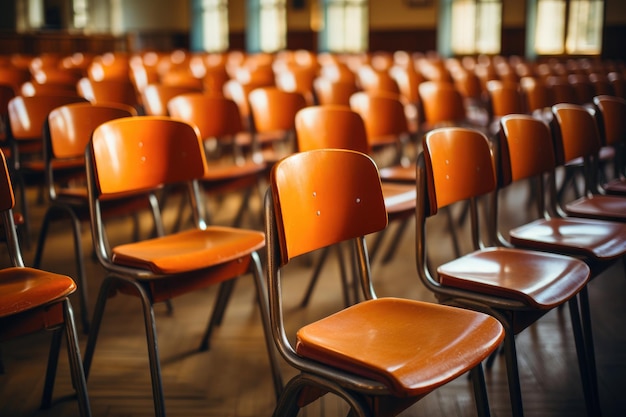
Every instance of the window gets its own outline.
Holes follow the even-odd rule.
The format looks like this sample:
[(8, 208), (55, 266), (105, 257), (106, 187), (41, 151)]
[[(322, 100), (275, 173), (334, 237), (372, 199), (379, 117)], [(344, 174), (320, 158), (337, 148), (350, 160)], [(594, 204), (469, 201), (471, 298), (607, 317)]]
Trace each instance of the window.
[(604, 5), (604, 0), (538, 0), (536, 4), (536, 25), (534, 35), (534, 53), (541, 55), (559, 55), (564, 53), (574, 55), (601, 54)]
[(452, 0), (451, 5), (450, 23), (451, 31), (451, 52), (456, 55), (479, 54), (498, 54), (501, 49), (502, 4), (500, 0)]
[(343, 53), (357, 53), (366, 51), (368, 48), (368, 32), (369, 28), (368, 21), (368, 0), (322, 0), (322, 6), (323, 22), (320, 28), (320, 51)]
[(286, 37), (287, 33), (286, 20), (286, 0), (247, 0), (246, 6), (247, 12), (247, 25), (246, 32), (247, 50), (250, 52), (265, 52), (272, 53), (286, 48)]
[(228, 7), (227, 0), (204, 0), (202, 6), (202, 27), (203, 31), (202, 42), (202, 50), (209, 52), (221, 52), (227, 50), (229, 46), (228, 34), (229, 30), (228, 21)]
[(73, 0), (72, 4), (73, 8), (73, 27), (76, 29), (84, 29), (87, 27), (88, 19), (88, 0)]

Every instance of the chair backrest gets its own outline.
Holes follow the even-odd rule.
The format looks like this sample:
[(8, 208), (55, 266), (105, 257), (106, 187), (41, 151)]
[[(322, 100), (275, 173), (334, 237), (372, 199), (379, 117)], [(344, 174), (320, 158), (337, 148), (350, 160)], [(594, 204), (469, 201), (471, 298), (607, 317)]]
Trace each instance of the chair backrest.
[(294, 92), (298, 92), (304, 95), (308, 105), (315, 104), (313, 83), (318, 74), (318, 69), (315, 67), (288, 67), (275, 71), (275, 82), (277, 87), (285, 91)]
[(43, 96), (29, 97), (17, 96), (10, 100), (8, 107), (10, 127), (13, 138), (19, 140), (32, 140), (41, 138), (43, 125), (51, 111), (56, 108), (67, 104), (76, 103), (84, 103), (88, 102), (84, 98), (76, 96)]
[(187, 123), (166, 117), (154, 116), (138, 116), (109, 121), (98, 126), (93, 133), (91, 142), (87, 149), (88, 171), (92, 170), (93, 186), (89, 186), (90, 198), (97, 199), (104, 197), (124, 196), (136, 192), (142, 192), (173, 183), (187, 182), (203, 177), (206, 171), (206, 165), (202, 141), (196, 129)]
[(408, 133), (409, 129), (404, 106), (398, 94), (379, 92), (375, 93), (359, 92), (353, 95), (350, 100), (350, 107), (355, 111), (360, 114), (364, 121), (366, 126), (367, 135), (371, 145), (375, 145), (375, 141), (377, 137), (393, 135), (398, 137)]
[(568, 77), (568, 81), (572, 86), (574, 91), (575, 99), (574, 103), (583, 105), (584, 104), (592, 104), (595, 91), (593, 85), (586, 74), (570, 74)]
[(242, 118), (237, 105), (234, 100), (218, 95), (210, 95), (199, 93), (190, 93), (177, 96), (170, 100), (167, 106), (170, 116), (174, 118), (180, 119), (197, 127), (203, 139), (212, 138), (220, 138), (235, 135), (243, 131)]
[(486, 86), (489, 96), (491, 105), (492, 115), (496, 117), (501, 117), (510, 114), (516, 114), (525, 113), (521, 91), (518, 83), (506, 83), (499, 80), (491, 80), (487, 82)]
[[(10, 176), (6, 160), (4, 153), (0, 149), (0, 159), (1, 163), (0, 168), (0, 212), (5, 212), (9, 210), (12, 210), (15, 204), (15, 200)], [(4, 226), (2, 229), (6, 229)]]
[(245, 84), (234, 79), (230, 79), (224, 83), (223, 90), (223, 95), (235, 101), (238, 105), (244, 127), (248, 128), (252, 125), (250, 106), (248, 97), (250, 92), (257, 88), (261, 87), (261, 85), (251, 84)]
[(345, 106), (335, 105), (325, 105), (321, 106), (313, 106), (302, 109), (296, 114), (295, 123), (299, 152), (317, 149), (331, 148), (348, 149), (368, 154), (370, 150), (364, 120), (358, 113)]
[(528, 76), (520, 78), (520, 85), (525, 97), (526, 104), (529, 112), (539, 111), (551, 107), (555, 102), (551, 90), (548, 86), (542, 79)]
[(505, 116), (499, 121), (502, 127), (500, 131), (498, 151), (499, 161), (499, 179), (501, 186), (505, 186), (513, 182), (551, 172), (555, 167), (555, 158), (551, 131), (549, 126), (544, 122), (529, 115), (514, 114)]
[(7, 162), (4, 153), (0, 149), (0, 221), (3, 225), (0, 228), (4, 234), (1, 239), (6, 242), (8, 251), (12, 266), (21, 267), (25, 265), (23, 259), (14, 221), (13, 209), (15, 205), (15, 199), (11, 179)]
[[(11, 99), (15, 97), (15, 91), (11, 85), (0, 82), (0, 120), (1, 120), (0, 124), (6, 123), (8, 116), (8, 104)], [(0, 126), (0, 134), (2, 130)]]
[(361, 65), (356, 72), (358, 83), (362, 90), (372, 92), (388, 92), (398, 94), (400, 94), (400, 89), (398, 84), (394, 78), (391, 75), (387, 69), (378, 70), (368, 65)]
[(559, 75), (554, 75), (546, 78), (546, 82), (552, 93), (552, 96), (555, 104), (564, 103), (577, 103), (577, 97), (573, 85), (569, 82), (567, 78)]
[(420, 83), (424, 81), (424, 77), (415, 68), (410, 62), (405, 65), (396, 65), (390, 68), (389, 72), (391, 76), (397, 83), (400, 93), (407, 102), (415, 104), (418, 103), (419, 99), (418, 87)]
[(555, 132), (554, 136), (555, 144), (555, 153), (557, 160), (557, 165), (561, 165), (572, 160), (577, 158), (595, 156), (599, 150), (601, 145), (600, 136), (595, 118), (590, 109), (581, 105), (562, 103), (552, 106), (555, 123)]
[(426, 81), (419, 85), (420, 102), (424, 113), (423, 119), (429, 126), (436, 126), (442, 124), (449, 124), (465, 120), (466, 118), (466, 111), (463, 98), (460, 93), (452, 83), (443, 81)]
[(128, 105), (112, 103), (108, 104), (74, 103), (58, 107), (51, 111), (48, 117), (48, 128), (50, 157), (59, 158), (84, 158), (85, 150), (94, 130), (101, 124), (107, 121), (124, 117), (137, 116), (134, 108)]
[(314, 90), (318, 105), (349, 105), (350, 97), (359, 90), (354, 82), (350, 81), (334, 80), (327, 77), (319, 76), (314, 81)]
[(186, 86), (176, 86), (160, 84), (148, 84), (141, 92), (141, 100), (146, 114), (152, 116), (167, 116), (167, 103), (176, 96), (182, 94), (196, 92), (200, 92), (200, 89)]
[(289, 92), (281, 90), (276, 87), (260, 87), (251, 91), (248, 96), (254, 129), (257, 132), (289, 131), (294, 129), (295, 119), (296, 113), (301, 109), (307, 106), (305, 97), (300, 92)]
[(27, 68), (20, 68), (12, 66), (0, 66), (0, 84), (6, 84), (11, 85), (14, 90), (14, 92), (17, 96), (22, 85), (23, 84), (31, 79), (31, 74)]
[(136, 107), (138, 104), (138, 97), (134, 86), (130, 80), (118, 79), (106, 79), (99, 81), (95, 81), (85, 77), (78, 80), (77, 87), (78, 94), (93, 103), (120, 103)]
[(79, 96), (76, 87), (76, 83), (73, 84), (57, 83), (52, 82), (42, 83), (32, 80), (24, 83), (20, 86), (19, 95), (28, 97), (46, 95), (52, 95)]
[(494, 191), (496, 186), (496, 175), (488, 138), (482, 133), (473, 129), (449, 127), (432, 130), (425, 135), (424, 142), (424, 158), (427, 181), (425, 185), (426, 189), (422, 191), (428, 197), (424, 203), (425, 216), (434, 215), (441, 208), (457, 202), (481, 196)]
[(320, 149), (291, 155), (282, 160), (273, 167), (270, 180), (271, 197), (265, 203), (271, 205), (273, 214), (269, 216), (268, 221), (274, 224), (268, 228), (276, 231), (269, 240), (273, 244), (268, 249), (278, 261), (278, 265), (285, 265), (295, 257), (324, 247), (379, 231), (387, 226), (387, 216), (377, 168), (372, 159), (362, 153), (339, 149)]
[(599, 126), (604, 145), (614, 146), (626, 143), (626, 100), (619, 97), (604, 95), (594, 97), (594, 103), (599, 112)]

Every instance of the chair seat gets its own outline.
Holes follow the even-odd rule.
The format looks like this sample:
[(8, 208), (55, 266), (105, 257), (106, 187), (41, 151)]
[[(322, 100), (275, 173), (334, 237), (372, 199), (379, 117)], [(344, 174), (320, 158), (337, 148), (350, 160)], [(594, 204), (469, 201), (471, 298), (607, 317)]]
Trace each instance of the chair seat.
[(247, 255), (264, 247), (265, 239), (262, 232), (224, 227), (211, 227), (204, 230), (195, 229), (152, 239), (121, 245), (114, 248), (112, 260), (115, 264), (148, 270), (158, 274), (174, 274), (197, 270), (228, 262)]
[[(599, 161), (604, 162), (609, 162), (614, 160), (616, 155), (615, 148), (611, 146), (604, 146), (600, 148), (598, 156)], [(584, 165), (584, 160), (581, 156), (566, 163), (565, 165), (569, 167), (576, 167)]]
[(539, 252), (498, 247), (473, 252), (442, 265), (437, 269), (442, 285), (501, 297), (522, 302), (535, 309), (548, 310), (561, 304), (578, 293), (588, 281), (590, 273), (589, 267), (583, 262), (571, 257)]
[(267, 168), (266, 164), (248, 161), (241, 165), (230, 164), (226, 165), (216, 164), (210, 164), (204, 179), (210, 181), (216, 181), (238, 179), (244, 176), (253, 176), (265, 171)]
[(416, 179), (416, 169), (415, 164), (412, 164), (408, 166), (395, 165), (395, 166), (381, 168), (379, 171), (381, 179), (384, 181), (391, 181), (406, 182), (415, 183)]
[(626, 179), (622, 178), (616, 178), (606, 183), (602, 186), (605, 192), (609, 194), (615, 194), (622, 195), (626, 194)]
[(626, 250), (626, 244), (624, 239), (626, 235), (626, 224), (617, 222), (595, 221), (591, 219), (579, 220), (573, 218), (565, 219), (554, 218), (549, 220), (541, 219), (509, 231), (511, 242), (517, 246), (529, 247), (583, 256), (602, 261), (608, 261), (620, 257)]
[(583, 217), (608, 220), (626, 221), (626, 199), (620, 196), (606, 195), (596, 195), (589, 197), (583, 197), (573, 201), (565, 205), (565, 210), (569, 215)]
[(485, 359), (502, 340), (504, 334), (500, 323), (492, 317), (481, 313), (435, 304), (397, 298), (381, 298), (360, 303), (304, 327), (298, 331), (296, 349), (299, 355), (385, 384), (394, 395), (401, 397), (424, 395), (467, 371)]
[(24, 267), (12, 267), (0, 270), (0, 318), (16, 314), (42, 306), (58, 300), (71, 294), (76, 290), (76, 283), (69, 277), (35, 269)]
[(413, 211), (416, 205), (416, 190), (414, 185), (396, 183), (382, 182), (382, 191), (385, 203), (385, 206), (389, 215), (393, 215), (398, 213), (402, 213), (410, 210)]

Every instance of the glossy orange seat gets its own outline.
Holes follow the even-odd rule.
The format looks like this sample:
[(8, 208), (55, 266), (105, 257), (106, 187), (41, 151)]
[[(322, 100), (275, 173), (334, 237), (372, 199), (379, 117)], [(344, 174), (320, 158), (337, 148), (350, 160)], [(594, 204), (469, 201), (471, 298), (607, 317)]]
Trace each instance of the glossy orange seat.
[(0, 270), (0, 342), (42, 331), (51, 331), (53, 334), (44, 385), (41, 408), (51, 407), (55, 377), (63, 333), (65, 334), (72, 380), (72, 384), (76, 390), (80, 416), (85, 417), (91, 416), (90, 406), (85, 377), (83, 370), (78, 337), (74, 322), (73, 313), (69, 297), (76, 289), (76, 284), (70, 277), (24, 266), (21, 250), (15, 231), (12, 210), (15, 202), (8, 169), (4, 155), (0, 150), (0, 210), (3, 224), (2, 231), (5, 235), (1, 240), (6, 242), (11, 265)]
[(106, 79), (99, 81), (92, 80), (88, 78), (81, 78), (77, 84), (77, 88), (78, 94), (86, 99), (90, 102), (95, 104), (118, 103), (128, 105), (135, 108), (139, 108), (138, 94), (130, 80), (112, 79)]
[[(567, 303), (570, 311), (583, 383), (586, 384), (588, 369), (582, 337), (577, 295), (584, 289), (589, 279), (590, 269), (583, 261), (571, 257), (521, 249), (489, 246), (489, 240), (481, 238), (480, 229), (482, 220), (477, 205), (477, 199), (496, 190), (495, 168), (488, 139), (482, 132), (465, 128), (442, 128), (426, 133), (423, 150), (417, 166), (416, 253), (418, 273), (425, 286), (435, 294), (440, 302), (482, 311), (497, 317), (506, 329), (505, 345), (506, 363), (513, 416), (523, 416), (523, 408), (515, 340), (515, 335), (534, 323), (550, 310)], [(425, 258), (431, 243), (438, 245), (437, 241), (429, 240), (426, 231), (426, 221), (448, 205), (465, 200), (470, 200), (471, 250), (454, 259), (438, 265), (429, 265)]]
[[(78, 287), (80, 296), (80, 314), (84, 332), (88, 332), (90, 315), (87, 278), (85, 270), (81, 234), (81, 223), (89, 221), (89, 201), (86, 184), (84, 161), (84, 152), (93, 130), (102, 123), (109, 120), (136, 115), (134, 108), (126, 105), (113, 103), (105, 104), (75, 103), (58, 107), (51, 111), (43, 127), (44, 145), (45, 182), (47, 191), (48, 206), (42, 222), (33, 262), (34, 267), (40, 267), (44, 252), (49, 226), (53, 221), (69, 220), (72, 226)], [(124, 204), (114, 210), (114, 206), (105, 208), (109, 216), (122, 216), (132, 205)], [(143, 205), (149, 207), (144, 198)]]
[[(467, 310), (399, 298), (377, 298), (370, 273), (365, 236), (386, 228), (387, 218), (384, 199), (376, 167), (371, 158), (361, 153), (342, 149), (321, 149), (291, 155), (275, 165), (272, 171), (270, 189), (266, 197), (266, 235), (268, 244), (267, 273), (271, 304), (271, 319), (275, 344), (289, 365), (299, 371), (285, 387), (273, 415), (282, 417), (295, 416), (301, 408), (327, 393), (333, 393), (347, 402), (351, 409), (350, 415), (366, 416), (395, 416), (437, 388), (470, 370), (474, 380), (474, 390), (479, 416), (490, 415), (484, 382), (481, 362), (500, 345), (503, 335), (502, 327), (493, 317)], [(282, 318), (285, 314), (283, 298), (289, 295), (281, 291), (282, 271), (297, 257), (340, 242), (352, 242), (356, 247), (358, 271), (363, 293), (366, 300), (301, 327), (294, 336), (288, 333)]]
[(283, 91), (276, 87), (259, 87), (251, 91), (248, 95), (252, 124), (251, 129), (252, 135), (251, 142), (253, 161), (266, 161), (270, 164), (285, 156), (294, 152), (296, 146), (294, 137), (295, 129), (295, 115), (301, 109), (307, 106), (306, 100), (303, 93)]
[(626, 221), (626, 200), (621, 196), (599, 194), (598, 189), (598, 161), (601, 144), (598, 127), (595, 118), (590, 109), (581, 105), (561, 103), (553, 106), (555, 133), (554, 137), (557, 161), (557, 165), (571, 164), (572, 161), (583, 160), (585, 191), (583, 195), (576, 199), (569, 201), (558, 201), (561, 210), (571, 216), (593, 218), (605, 220)]
[[(277, 394), (283, 388), (271, 341), (265, 284), (258, 253), (266, 245), (263, 233), (253, 230), (209, 225), (206, 219), (203, 201), (197, 181), (208, 173), (201, 139), (196, 128), (187, 123), (167, 117), (153, 116), (139, 116), (106, 122), (95, 129), (86, 151), (86, 163), (91, 216), (91, 229), (97, 258), (107, 273), (101, 285), (85, 353), (85, 373), (89, 372), (106, 303), (113, 296), (120, 294), (135, 295), (141, 300), (147, 339), (155, 412), (159, 416), (165, 416), (165, 400), (163, 390), (154, 311), (154, 304), (171, 300), (176, 297), (250, 273), (254, 276), (261, 319), (265, 333), (274, 384)], [(159, 204), (151, 191), (179, 184), (189, 186), (189, 199), (194, 221), (194, 227), (167, 234), (159, 216), (155, 216), (157, 237), (110, 246), (102, 218), (102, 203), (133, 195), (149, 193), (153, 207), (159, 213)]]
[[(25, 228), (27, 240), (30, 235), (31, 226), (29, 222), (30, 214), (26, 196), (26, 184), (32, 182), (42, 186), (45, 182), (44, 177), (45, 166), (43, 154), (43, 140), (42, 136), (43, 126), (50, 112), (57, 107), (72, 103), (87, 102), (84, 98), (77, 96), (44, 96), (31, 97), (15, 96), (9, 103), (8, 109), (9, 117), (8, 143), (11, 150), (11, 168), (14, 181), (18, 184), (20, 199), (20, 207), (25, 219)], [(67, 168), (74, 168), (75, 164), (71, 162)]]

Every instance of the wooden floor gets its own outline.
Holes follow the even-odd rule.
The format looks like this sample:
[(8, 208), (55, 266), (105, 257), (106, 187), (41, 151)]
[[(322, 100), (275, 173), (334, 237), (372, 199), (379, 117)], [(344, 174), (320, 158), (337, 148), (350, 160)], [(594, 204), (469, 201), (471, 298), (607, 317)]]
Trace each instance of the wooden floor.
[[(271, 416), (275, 401), (261, 326), (255, 302), (251, 277), (241, 277), (222, 325), (214, 334), (210, 351), (200, 353), (196, 351), (213, 304), (215, 290), (211, 289), (174, 299), (173, 314), (168, 315), (164, 306), (157, 306), (157, 321), (168, 415), (176, 417), (234, 417)], [(119, 296), (110, 300), (102, 327), (88, 384), (93, 414), (98, 417), (151, 416), (153, 412), (144, 330), (138, 300), (125, 296)], [(567, 310), (552, 312), (517, 337), (525, 413), (529, 417), (577, 417), (586, 415)], [(621, 263), (596, 279), (589, 287), (591, 300), (601, 402), (605, 416), (626, 416), (626, 326), (626, 281)], [(72, 390), (63, 349), (54, 397), (60, 399), (50, 410), (38, 410), (44, 377), (49, 335), (39, 334), (6, 343), (0, 347), (5, 371), (0, 377), (0, 417), (66, 417), (78, 415), (75, 400), (65, 398)], [(303, 259), (290, 269), (285, 291), (292, 303), (287, 318), (290, 327), (295, 330), (300, 324), (341, 307), (342, 299), (335, 260), (328, 263), (308, 307), (298, 307), (311, 271), (311, 260)], [(388, 265), (375, 264), (373, 270), (379, 295), (391, 295), (427, 300), (434, 300), (418, 280), (415, 272), (413, 223), (411, 222), (395, 257)], [(401, 416), (474, 416), (475, 412), (468, 378), (462, 377), (437, 390), (405, 412)], [(42, 267), (74, 276), (69, 225), (58, 225), (52, 229)], [(492, 416), (510, 416), (504, 359), (500, 356), (486, 373)], [(452, 257), (450, 241), (441, 224), (430, 225), (431, 256), (435, 263)], [(346, 415), (346, 407), (339, 399), (329, 396), (303, 410), (301, 415), (309, 417)], [(218, 222), (227, 222), (237, 200), (233, 196), (211, 203)], [(99, 266), (88, 256), (87, 263), (92, 303), (103, 275)], [(526, 188), (520, 187), (509, 192), (507, 202), (515, 207), (518, 215), (524, 217)], [(128, 234), (132, 227), (130, 221), (121, 219), (111, 224), (119, 235)], [(33, 216), (33, 224), (39, 226), (44, 206), (38, 205)], [(89, 254), (92, 243), (86, 227), (83, 232), (85, 251)], [(285, 380), (294, 373), (286, 364), (283, 368)], [(257, 195), (252, 204), (253, 209), (259, 210), (260, 200)], [(25, 252), (27, 262), (32, 262), (32, 249)], [(78, 313), (78, 300), (73, 298), (74, 311)], [(85, 346), (86, 336), (81, 334), (81, 348)]]

